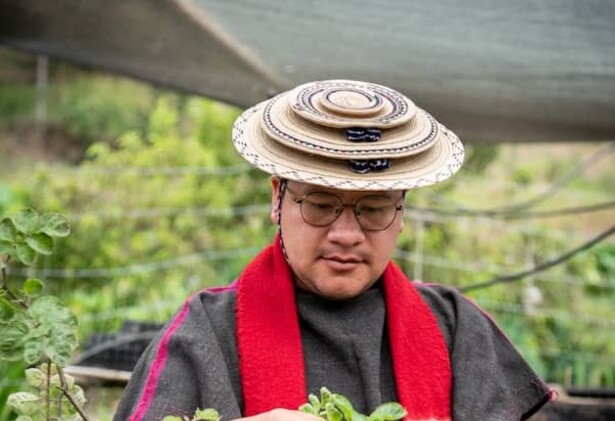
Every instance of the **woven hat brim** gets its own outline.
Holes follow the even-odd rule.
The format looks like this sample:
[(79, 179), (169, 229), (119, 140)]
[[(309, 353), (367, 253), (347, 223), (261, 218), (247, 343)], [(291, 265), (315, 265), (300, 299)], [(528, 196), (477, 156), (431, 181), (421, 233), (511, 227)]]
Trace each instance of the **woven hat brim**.
[(288, 147), (270, 137), (261, 125), (263, 110), (267, 102), (263, 102), (245, 111), (235, 122), (232, 136), (235, 147), (246, 160), (256, 167), (270, 174), (291, 180), (338, 189), (371, 191), (388, 190), (407, 190), (431, 185), (442, 181), (453, 175), (462, 165), (464, 153), (463, 146), (455, 134), (439, 124), (438, 135), (430, 148), (419, 153), (401, 158), (390, 159), (390, 168), (383, 171), (373, 171), (363, 174), (353, 172), (346, 160), (334, 159)]

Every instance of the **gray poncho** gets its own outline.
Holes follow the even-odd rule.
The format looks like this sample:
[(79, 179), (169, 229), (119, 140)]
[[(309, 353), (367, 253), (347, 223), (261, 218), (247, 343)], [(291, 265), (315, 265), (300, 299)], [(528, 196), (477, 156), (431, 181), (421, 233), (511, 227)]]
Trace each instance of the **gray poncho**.
[[(236, 314), (240, 281), (228, 287), (205, 290), (191, 297), (150, 346), (137, 365), (115, 416), (115, 421), (160, 420), (167, 415), (190, 415), (197, 408), (214, 407), (227, 420), (245, 416), (245, 385), (242, 381), (238, 348)], [(550, 392), (545, 383), (539, 379), (492, 320), (468, 300), (452, 289), (441, 286), (420, 284), (414, 286), (434, 316), (446, 347), (451, 375), (450, 416), (455, 421), (524, 420), (549, 400)], [(381, 403), (399, 400), (398, 382), (396, 382), (387, 319), (387, 307), (382, 280), (363, 295), (347, 301), (329, 301), (306, 292), (293, 290), (302, 349), (307, 393), (317, 393), (322, 385), (348, 397), (358, 411), (368, 413)], [(279, 343), (266, 343), (257, 351), (275, 355)], [(278, 372), (268, 373), (272, 380), (283, 374), (285, 361), (281, 353)], [(417, 382), (428, 380), (434, 374), (425, 366), (424, 373)], [(279, 305), (273, 299), (271, 306)]]

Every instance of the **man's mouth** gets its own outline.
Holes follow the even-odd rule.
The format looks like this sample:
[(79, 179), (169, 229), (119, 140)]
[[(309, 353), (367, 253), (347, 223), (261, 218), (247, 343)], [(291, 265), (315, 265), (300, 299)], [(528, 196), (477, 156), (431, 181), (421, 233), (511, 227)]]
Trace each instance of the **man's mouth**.
[(336, 270), (350, 270), (355, 268), (359, 265), (363, 263), (363, 259), (357, 256), (330, 255), (325, 255), (321, 258), (326, 262), (326, 264), (330, 267)]

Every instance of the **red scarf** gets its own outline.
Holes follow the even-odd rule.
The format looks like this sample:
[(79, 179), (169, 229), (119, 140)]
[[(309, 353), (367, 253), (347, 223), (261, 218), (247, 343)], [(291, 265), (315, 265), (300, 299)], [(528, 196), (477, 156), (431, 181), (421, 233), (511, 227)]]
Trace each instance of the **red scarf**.
[[(295, 288), (288, 265), (284, 258), (279, 239), (277, 236), (275, 241), (258, 255), (246, 269), (240, 278), (237, 307), (237, 326), (239, 361), (246, 417), (277, 408), (296, 409), (307, 400), (306, 381), (302, 346), (295, 299)], [(407, 420), (450, 420), (452, 378), (449, 357), (445, 342), (434, 315), (415, 289), (398, 267), (391, 262), (386, 268), (383, 276), (388, 328), (398, 399), (408, 412)]]

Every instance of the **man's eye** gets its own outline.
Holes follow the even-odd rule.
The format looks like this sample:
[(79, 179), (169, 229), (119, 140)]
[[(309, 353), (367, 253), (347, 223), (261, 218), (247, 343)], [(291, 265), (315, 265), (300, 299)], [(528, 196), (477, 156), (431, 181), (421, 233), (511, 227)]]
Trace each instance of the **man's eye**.
[(385, 212), (388, 208), (385, 206), (365, 206), (361, 207), (361, 212), (364, 213), (376, 214)]
[(308, 202), (309, 205), (318, 210), (322, 211), (326, 211), (334, 209), (335, 205), (331, 203), (323, 202)]

